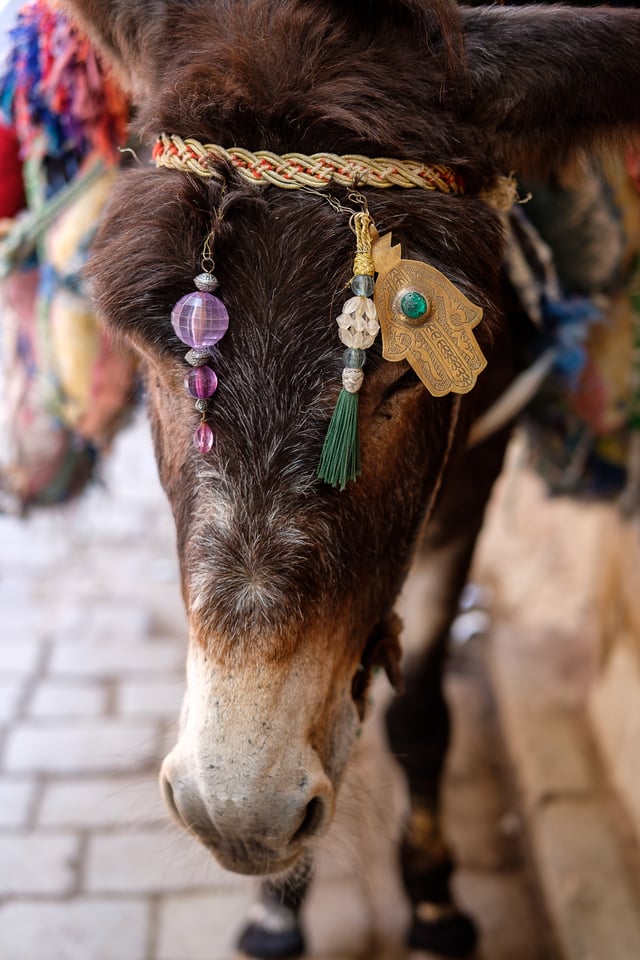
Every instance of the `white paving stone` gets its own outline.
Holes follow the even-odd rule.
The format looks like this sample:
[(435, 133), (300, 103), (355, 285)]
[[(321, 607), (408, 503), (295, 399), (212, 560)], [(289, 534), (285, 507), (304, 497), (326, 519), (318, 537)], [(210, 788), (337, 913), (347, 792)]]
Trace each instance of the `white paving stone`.
[(49, 607), (44, 607), (34, 602), (29, 603), (21, 599), (14, 604), (3, 602), (0, 596), (2, 604), (2, 615), (0, 631), (0, 643), (9, 642), (22, 642), (34, 639), (41, 639), (47, 635), (51, 628), (51, 611)]
[(82, 683), (62, 681), (46, 681), (39, 684), (34, 692), (27, 713), (34, 718), (95, 717), (104, 712), (107, 701), (107, 692), (104, 687), (96, 683)]
[[(25, 574), (21, 575), (17, 575), (14, 573), (8, 574), (3, 571), (3, 575), (0, 579), (0, 601), (3, 605), (3, 609), (7, 607), (10, 609), (19, 604), (27, 604), (32, 602), (34, 585), (33, 578)], [(0, 629), (0, 638), (4, 634)]]
[(158, 589), (158, 583), (151, 579), (149, 572), (160, 558), (174, 558), (176, 549), (171, 545), (164, 550), (158, 544), (150, 541), (146, 549), (125, 550), (120, 546), (106, 544), (90, 556), (88, 565), (87, 558), (77, 557), (70, 569), (74, 576), (77, 572), (79, 578), (90, 576), (93, 587), (93, 596), (97, 599), (104, 599), (104, 583), (109, 584), (109, 594), (120, 602), (124, 599), (128, 605), (146, 596), (149, 590), (154, 594)]
[(169, 816), (163, 802), (156, 776), (140, 777), (113, 777), (96, 778), (81, 778), (67, 779), (47, 784), (44, 788), (38, 819), (39, 824), (46, 826), (63, 826), (89, 828), (121, 827), (129, 825), (145, 825), (169, 822)]
[(0, 644), (0, 675), (15, 676), (26, 676), (33, 673), (37, 667), (40, 658), (42, 646), (38, 643), (18, 641), (9, 641)]
[(153, 761), (156, 756), (156, 732), (152, 725), (138, 721), (110, 720), (45, 723), (31, 722), (17, 726), (8, 734), (5, 749), (5, 770), (15, 772), (83, 772), (110, 770), (136, 770)]
[(10, 720), (15, 716), (24, 688), (24, 678), (12, 677), (2, 677), (0, 680), (0, 723)]
[(31, 778), (0, 778), (0, 827), (21, 827), (25, 825), (35, 789), (35, 784)]
[(97, 643), (92, 641), (81, 644), (72, 641), (58, 643), (52, 653), (50, 668), (50, 675), (98, 677), (115, 677), (126, 675), (142, 674), (148, 676), (155, 674), (180, 673), (184, 670), (185, 653), (176, 642), (152, 641), (142, 643), (129, 640), (125, 641), (115, 638), (107, 642)]
[(79, 839), (72, 834), (13, 833), (9, 835), (0, 833), (0, 895), (13, 894), (50, 894), (61, 896), (69, 893), (75, 881), (79, 851)]
[(57, 619), (55, 637), (56, 641), (78, 641), (86, 644), (89, 639), (93, 643), (117, 641), (123, 636), (142, 640), (148, 635), (153, 617), (144, 605), (132, 602), (121, 602), (117, 604), (112, 602), (83, 600), (67, 607), (61, 611)]
[(121, 832), (95, 835), (90, 838), (87, 853), (86, 879), (87, 889), (93, 893), (125, 892), (132, 893), (150, 893), (184, 889), (209, 889), (217, 885), (223, 889), (238, 883), (238, 877), (221, 870), (207, 850), (172, 824), (169, 828)]
[(76, 519), (79, 523), (79, 529), (76, 534), (77, 542), (84, 543), (107, 542), (130, 543), (132, 538), (144, 536), (146, 525), (144, 512), (135, 504), (118, 504), (118, 510), (104, 510), (104, 500), (105, 494), (103, 490), (94, 490), (78, 504), (79, 510)]
[(121, 685), (117, 702), (118, 712), (124, 715), (145, 715), (174, 718), (178, 716), (183, 698), (185, 685), (182, 678), (166, 681), (147, 682), (139, 681), (124, 681)]
[(158, 935), (157, 960), (229, 960), (238, 934), (246, 919), (247, 912), (253, 900), (251, 883), (235, 889), (214, 895), (175, 896), (163, 898), (161, 905)]
[(25, 522), (14, 518), (0, 517), (0, 563), (10, 565), (12, 572), (28, 572), (33, 575), (62, 560), (68, 552), (69, 546), (68, 537), (42, 536), (42, 531), (38, 529), (38, 521), (32, 519)]
[(4, 960), (146, 960), (146, 942), (149, 924), (149, 905), (129, 898), (108, 900), (87, 898), (66, 902), (12, 902), (0, 907), (0, 957)]

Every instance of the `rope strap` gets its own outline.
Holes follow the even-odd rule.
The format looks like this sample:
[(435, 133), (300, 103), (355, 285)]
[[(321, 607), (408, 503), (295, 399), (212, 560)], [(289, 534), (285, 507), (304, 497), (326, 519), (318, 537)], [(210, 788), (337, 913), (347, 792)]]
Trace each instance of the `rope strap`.
[(281, 156), (267, 151), (252, 152), (239, 148), (226, 149), (214, 144), (203, 144), (192, 138), (183, 139), (174, 135), (161, 134), (155, 145), (153, 155), (156, 166), (190, 172), (205, 178), (220, 178), (220, 172), (216, 168), (221, 162), (231, 164), (245, 180), (255, 185), (270, 184), (286, 189), (319, 188), (335, 183), (345, 186), (358, 185), (381, 188), (397, 187), (422, 189), (450, 194), (460, 194), (464, 192), (462, 179), (446, 166), (425, 164), (417, 161), (382, 158), (371, 159), (360, 155), (339, 156), (329, 153), (308, 155), (289, 153)]

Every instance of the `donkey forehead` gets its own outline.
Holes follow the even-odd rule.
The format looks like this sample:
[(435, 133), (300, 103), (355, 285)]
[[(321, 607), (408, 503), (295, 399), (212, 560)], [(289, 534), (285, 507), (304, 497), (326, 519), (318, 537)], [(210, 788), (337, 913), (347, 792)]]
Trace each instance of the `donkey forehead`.
[[(398, 476), (397, 450), (385, 465), (381, 455), (374, 475), (353, 485), (358, 489), (338, 495), (315, 478), (323, 438), (339, 390), (343, 351), (334, 322), (348, 293), (355, 243), (347, 217), (316, 196), (269, 195), (263, 199), (244, 189), (226, 203), (223, 220), (212, 241), (220, 294), (230, 314), (230, 327), (212, 362), (220, 380), (209, 419), (220, 443), (210, 456), (200, 458), (189, 448), (196, 415), (183, 387), (186, 347), (175, 338), (169, 317), (174, 303), (191, 290), (218, 197), (207, 186), (180, 175), (158, 171), (132, 177), (126, 189), (120, 184), (94, 256), (93, 270), (100, 309), (113, 325), (132, 336), (147, 359), (161, 475), (175, 470), (172, 497), (176, 511), (189, 609), (206, 634), (269, 636), (282, 624), (299, 623), (322, 598), (340, 596), (382, 552), (389, 567), (402, 569), (410, 525), (420, 506), (406, 500), (387, 506), (382, 526), (376, 516), (388, 473), (399, 488), (413, 472)], [(381, 227), (398, 225), (413, 248), (447, 268), (469, 290), (491, 275), (486, 263), (496, 258), (496, 229), (480, 202), (469, 200), (463, 210), (440, 197), (403, 198), (403, 203), (370, 197), (372, 213)], [(381, 360), (378, 347), (370, 353), (361, 401), (363, 441), (368, 456), (391, 422), (370, 420), (387, 368), (398, 368)], [(368, 584), (358, 592), (363, 607), (369, 602), (374, 616), (381, 615), (395, 584), (390, 583), (372, 603)], [(392, 430), (399, 438), (412, 424), (396, 422)], [(437, 460), (439, 444), (432, 442), (428, 455)]]
[[(204, 241), (214, 221), (213, 246), (220, 295), (230, 314), (229, 331), (217, 347), (213, 364), (220, 382), (213, 402), (215, 425), (220, 434), (225, 476), (247, 486), (244, 501), (255, 508), (278, 503), (278, 489), (286, 489), (289, 510), (296, 507), (292, 494), (309, 495), (320, 444), (339, 391), (343, 352), (334, 323), (347, 296), (355, 249), (347, 212), (335, 210), (320, 197), (269, 192), (263, 197), (246, 188), (229, 188), (223, 198), (216, 188), (170, 172), (160, 171), (133, 178), (126, 189), (117, 193), (94, 257), (93, 269), (99, 306), (104, 317), (136, 342), (146, 358), (151, 360), (171, 399), (162, 406), (176, 405), (176, 416), (193, 417), (184, 406), (185, 348), (175, 335), (170, 322), (171, 308), (179, 298), (193, 290), (193, 277), (199, 270)], [(484, 203), (477, 200), (405, 195), (369, 197), (372, 215), (382, 231), (398, 226), (393, 237), (408, 239), (407, 249), (441, 268), (472, 299), (486, 307), (495, 288), (500, 254), (499, 225)], [(368, 352), (365, 382), (361, 395), (365, 409), (402, 369), (381, 359), (379, 341)], [(491, 328), (488, 316), (479, 337), (486, 342)]]
[[(269, 192), (262, 196), (247, 188), (229, 188), (222, 198), (219, 189), (177, 173), (160, 171), (135, 175), (117, 189), (93, 259), (93, 269), (98, 305), (104, 318), (136, 343), (164, 385), (163, 407), (177, 417), (194, 417), (184, 405), (185, 349), (172, 330), (170, 316), (173, 303), (193, 289), (193, 276), (199, 272), (204, 240), (215, 221), (213, 247), (220, 294), (230, 314), (229, 331), (217, 348), (213, 364), (219, 379), (213, 419), (222, 439), (218, 470), (235, 485), (248, 509), (268, 510), (268, 517), (305, 511), (299, 500), (318, 493), (314, 462), (339, 390), (343, 353), (334, 322), (347, 295), (355, 247), (347, 213), (337, 212), (320, 197)], [(381, 230), (392, 228), (397, 239), (408, 239), (407, 252), (429, 260), (446, 273), (468, 296), (486, 307), (496, 286), (500, 256), (500, 224), (482, 201), (404, 194), (368, 197), (373, 217)], [(364, 409), (397, 373), (398, 366), (381, 360), (379, 343), (369, 350), (362, 398)], [(490, 335), (489, 311), (480, 336), (486, 342)], [(286, 504), (280, 509), (281, 491), (286, 492)]]
[[(351, 273), (355, 244), (347, 213), (334, 211), (321, 197), (268, 189), (263, 195), (244, 187), (227, 189), (223, 198), (218, 188), (179, 173), (137, 171), (122, 178), (116, 189), (93, 257), (92, 270), (99, 309), (104, 319), (147, 349), (170, 349), (180, 359), (185, 355), (168, 322), (172, 306), (181, 296), (193, 290), (193, 276), (199, 272), (204, 241), (214, 224), (213, 254), (220, 283), (219, 296), (227, 303), (231, 319), (229, 334), (220, 346), (223, 361), (242, 337), (250, 347), (259, 343), (269, 356), (297, 349), (302, 360), (313, 350), (322, 359), (331, 344), (339, 358), (333, 320), (340, 310)], [(414, 191), (368, 193), (369, 207), (380, 232), (393, 231), (395, 240), (406, 244), (406, 255), (428, 260), (468, 293), (494, 288), (500, 261), (501, 240), (498, 219), (485, 204), (474, 198), (454, 198)]]

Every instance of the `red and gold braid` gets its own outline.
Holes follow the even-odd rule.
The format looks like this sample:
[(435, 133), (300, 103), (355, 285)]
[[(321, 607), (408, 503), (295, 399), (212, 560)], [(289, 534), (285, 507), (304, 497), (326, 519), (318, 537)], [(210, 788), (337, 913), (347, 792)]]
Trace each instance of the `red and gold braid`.
[(370, 158), (358, 155), (339, 156), (329, 153), (307, 155), (296, 153), (278, 155), (268, 151), (251, 152), (241, 148), (226, 149), (215, 144), (203, 144), (192, 138), (183, 139), (174, 135), (161, 134), (154, 148), (153, 158), (157, 166), (190, 172), (205, 178), (217, 178), (221, 176), (219, 166), (221, 162), (231, 164), (244, 179), (253, 184), (270, 184), (285, 189), (322, 188), (335, 183), (348, 187), (356, 185), (378, 188), (418, 188), (450, 194), (463, 194), (463, 180), (447, 166), (425, 164), (418, 161), (383, 158)]

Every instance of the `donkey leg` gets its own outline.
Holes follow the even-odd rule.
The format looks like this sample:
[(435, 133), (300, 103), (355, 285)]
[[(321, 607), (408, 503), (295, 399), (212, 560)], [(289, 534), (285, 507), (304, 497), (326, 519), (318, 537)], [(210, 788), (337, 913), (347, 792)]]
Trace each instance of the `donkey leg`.
[(411, 947), (451, 957), (466, 957), (474, 951), (477, 939), (476, 927), (472, 920), (455, 906), (450, 887), (454, 863), (442, 832), (440, 821), (440, 779), (450, 739), (450, 716), (443, 689), (443, 677), (450, 624), (456, 615), (459, 595), (465, 583), (489, 494), (502, 465), (508, 435), (503, 433), (464, 455), (447, 477), (442, 498), (423, 538), (418, 556), (428, 567), (430, 588), (428, 604), (429, 621), (419, 652), (409, 659), (404, 693), (392, 703), (387, 715), (387, 727), (390, 745), (407, 776), (411, 808), (400, 852), (403, 881), (413, 909), (409, 941)]
[(248, 923), (237, 942), (241, 956), (263, 960), (284, 960), (301, 957), (305, 954), (306, 947), (300, 920), (300, 911), (311, 882), (313, 869), (309, 859), (303, 868), (296, 870), (294, 879), (269, 879), (261, 883), (258, 899), (249, 912)]

